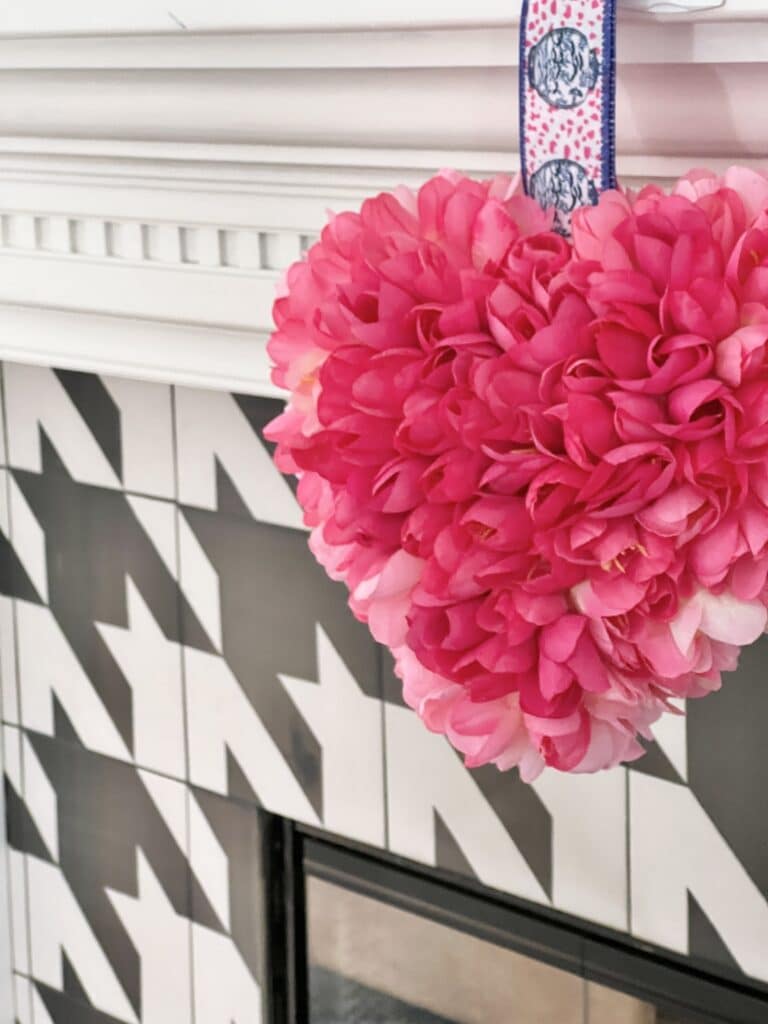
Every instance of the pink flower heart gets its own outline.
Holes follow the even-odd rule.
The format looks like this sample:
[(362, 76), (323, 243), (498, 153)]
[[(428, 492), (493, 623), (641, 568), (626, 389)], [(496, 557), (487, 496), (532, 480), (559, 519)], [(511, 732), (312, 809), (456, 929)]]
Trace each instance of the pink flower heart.
[(365, 201), (360, 212), (334, 216), (304, 260), (290, 268), (274, 308), (276, 328), (269, 345), (275, 383), (289, 392), (288, 408), (268, 428), (280, 469), (300, 476), (299, 494), (315, 555), (332, 577), (348, 584), (351, 609), (393, 653), (407, 702), (432, 730), (444, 733), (473, 767), (490, 762), (532, 780), (546, 765), (564, 771), (592, 771), (636, 758), (671, 698), (704, 696), (767, 625), (768, 586), (768, 177), (734, 167), (721, 176), (694, 171), (667, 193), (656, 187), (603, 193), (597, 205), (575, 212), (572, 244), (552, 230), (552, 220), (506, 176), (480, 183), (447, 171), (413, 192), (403, 188)]

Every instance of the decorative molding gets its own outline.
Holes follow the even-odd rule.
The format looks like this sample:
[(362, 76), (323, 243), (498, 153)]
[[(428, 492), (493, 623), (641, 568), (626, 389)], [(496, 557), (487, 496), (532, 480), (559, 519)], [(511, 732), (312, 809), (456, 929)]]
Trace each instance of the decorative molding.
[[(171, 8), (165, 3), (124, 6), (94, 3), (90, 0), (71, 0), (64, 6), (56, 0), (27, 0), (23, 3), (6, 5), (0, 13), (0, 34), (34, 35), (47, 34), (151, 32), (168, 36), (190, 32), (261, 32), (348, 29), (357, 30), (514, 25), (518, 21), (518, 7), (507, 0), (477, 0), (471, 5), (447, 4), (441, 0), (390, 0), (385, 4), (361, 3), (357, 0), (331, 0), (323, 5), (311, 0), (294, 0), (289, 4), (254, 4), (249, 0), (220, 0), (216, 5), (202, 4), (193, 0), (175, 0)], [(621, 0), (622, 8), (666, 12), (670, 18), (702, 18), (702, 9), (715, 8), (707, 11), (704, 17), (718, 19), (759, 17), (766, 9), (762, 0)]]
[[(403, 183), (415, 186), (439, 168), (452, 165), (477, 176), (516, 171), (516, 7), (489, 0), (457, 15), (424, 0), (410, 13), (423, 27), (395, 31), (404, 2), (361, 25), (359, 5), (294, 3), (289, 13), (222, 1), (216, 34), (175, 30), (144, 34), (11, 37), (0, 13), (0, 262), (0, 357), (271, 394), (264, 348), (276, 283), (282, 270), (312, 242), (330, 209), (356, 208), (366, 195)], [(723, 166), (768, 156), (768, 115), (761, 86), (768, 68), (768, 26), (757, 0), (744, 0), (715, 11), (668, 20), (622, 16), (620, 47), (618, 169), (623, 184), (670, 179), (691, 166)], [(47, 32), (78, 12), (45, 3)], [(245, 21), (226, 23), (237, 7)]]
[[(516, 167), (517, 156), (500, 153), (258, 147), (174, 146), (166, 143), (137, 145), (129, 157), (122, 143), (0, 139), (0, 358), (273, 395), (264, 347), (275, 289), (281, 271), (313, 241), (329, 209), (355, 208), (370, 193), (403, 181), (415, 185), (439, 166), (458, 165), (479, 176)], [(677, 172), (674, 158), (625, 159), (619, 162), (625, 181), (634, 181), (646, 164), (662, 180)]]
[[(223, 68), (36, 69), (0, 71), (0, 135), (23, 140), (34, 137), (134, 143), (197, 144), (396, 150), (516, 151), (517, 143), (517, 68), (511, 63), (465, 65), (446, 51), (442, 67), (353, 67), (273, 69)], [(751, 61), (729, 61), (724, 50), (718, 62), (622, 63), (617, 82), (617, 145), (619, 155), (746, 154), (756, 158), (766, 155), (766, 114), (762, 88), (768, 63), (768, 21), (747, 38), (756, 51)]]
[(222, 269), (280, 271), (299, 258), (314, 240), (313, 235), (202, 225), (188, 226), (165, 222), (106, 219), (102, 217), (69, 216), (55, 213), (0, 212), (0, 252), (49, 254), (59, 256), (82, 256), (113, 261)]
[(240, 331), (156, 320), (20, 306), (0, 303), (0, 351), (2, 360), (94, 372), (102, 374), (269, 396), (278, 396), (279, 392), (270, 382), (265, 332)]
[[(0, 136), (0, 180), (14, 183), (14, 191), (41, 182), (45, 184), (85, 183), (113, 187), (166, 187), (166, 181), (184, 183), (188, 189), (214, 187), (234, 193), (264, 186), (278, 189), (343, 196), (359, 190), (361, 196), (376, 188), (386, 188), (397, 182), (416, 184), (440, 167), (453, 166), (474, 174), (513, 173), (519, 165), (519, 154), (514, 146), (500, 149), (302, 145), (158, 141), (40, 136)], [(729, 150), (720, 145), (716, 154), (708, 148), (712, 141), (702, 135), (699, 151), (620, 153), (618, 159), (621, 178), (643, 180), (673, 177), (699, 160), (713, 167), (724, 167), (745, 155), (738, 145)], [(142, 199), (152, 202), (148, 191)]]
[[(0, 37), (0, 67), (7, 70), (205, 69), (254, 70), (439, 68), (444, 67), (516, 67), (519, 59), (517, 18), (501, 25), (484, 25), (478, 20), (471, 25), (437, 28), (409, 26), (409, 30), (354, 30), (292, 31), (220, 33), (192, 32), (164, 34), (84, 35), (66, 37), (52, 36)], [(618, 28), (618, 59), (620, 64), (651, 64), (750, 63), (764, 61), (767, 32), (764, 9), (745, 10), (739, 18), (725, 6), (715, 11), (660, 19), (633, 13), (623, 13)]]

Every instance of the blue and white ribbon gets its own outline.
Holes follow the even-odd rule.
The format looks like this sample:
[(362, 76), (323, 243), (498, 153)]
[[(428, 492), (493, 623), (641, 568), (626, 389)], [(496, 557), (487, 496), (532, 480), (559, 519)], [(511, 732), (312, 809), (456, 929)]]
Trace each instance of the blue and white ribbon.
[(600, 191), (615, 187), (615, 0), (523, 0), (520, 34), (520, 132), (521, 166), (525, 190), (545, 208), (555, 207), (556, 228), (567, 235), (572, 212), (580, 206), (596, 203)]

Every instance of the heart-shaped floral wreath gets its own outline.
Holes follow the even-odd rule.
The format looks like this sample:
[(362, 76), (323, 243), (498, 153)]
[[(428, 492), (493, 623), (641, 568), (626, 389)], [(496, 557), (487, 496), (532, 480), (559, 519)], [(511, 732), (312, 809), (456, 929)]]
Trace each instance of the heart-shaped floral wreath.
[[(302, 262), (292, 265), (274, 309), (276, 328), (269, 345), (275, 383), (291, 392), (286, 411), (269, 426), (279, 469), (296, 475), (313, 553), (332, 577), (348, 584), (352, 611), (393, 654), (406, 699), (430, 729), (446, 734), (472, 767), (490, 762), (532, 780), (546, 765), (565, 771), (593, 771), (640, 757), (654, 721), (680, 698), (700, 697), (719, 687), (721, 671), (735, 668), (740, 648), (764, 632), (768, 611), (768, 177), (745, 168), (687, 174), (668, 192), (652, 186), (635, 193), (604, 188), (612, 173), (612, 16), (572, 1), (562, 6), (577, 22), (564, 28), (556, 5), (532, 6), (523, 20), (523, 120), (525, 195), (518, 177), (477, 182), (455, 173), (440, 173), (414, 193), (404, 187), (365, 201), (360, 212), (335, 215)], [(582, 110), (576, 140), (562, 128)], [(541, 160), (554, 138), (563, 158)], [(587, 144), (593, 122), (604, 130), (594, 147)]]

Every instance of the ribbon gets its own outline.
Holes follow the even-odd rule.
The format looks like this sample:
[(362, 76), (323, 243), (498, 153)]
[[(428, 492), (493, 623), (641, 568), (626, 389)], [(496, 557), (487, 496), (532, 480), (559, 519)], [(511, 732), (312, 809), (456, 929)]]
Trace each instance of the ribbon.
[(572, 212), (580, 206), (596, 203), (600, 191), (615, 187), (615, 0), (523, 0), (520, 31), (520, 135), (521, 167), (525, 191), (546, 208), (555, 207), (555, 228), (567, 236)]

